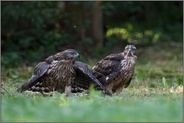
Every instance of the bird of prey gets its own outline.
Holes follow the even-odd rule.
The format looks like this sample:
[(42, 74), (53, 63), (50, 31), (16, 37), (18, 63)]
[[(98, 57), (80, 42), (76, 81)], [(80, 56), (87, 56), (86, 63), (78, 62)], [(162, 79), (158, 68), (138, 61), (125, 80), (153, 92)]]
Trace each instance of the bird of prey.
[[(107, 56), (100, 61), (92, 68), (92, 72), (95, 77), (106, 87), (106, 89), (112, 93), (119, 93), (121, 92), (123, 88), (127, 88), (129, 85), (131, 81), (134, 71), (136, 60), (137, 59), (136, 52), (136, 47), (133, 45), (127, 45), (124, 50), (123, 52), (116, 54), (111, 54)], [(96, 89), (100, 89), (101, 88), (95, 87)]]
[[(29, 91), (45, 93), (46, 92), (58, 91), (62, 93), (64, 92), (67, 96), (71, 93), (72, 89), (72, 84), (78, 84), (77, 88), (75, 88), (75, 91), (80, 91), (80, 86), (82, 89), (84, 88), (88, 89), (88, 88), (90, 81), (97, 83), (107, 95), (109, 93), (104, 86), (100, 83), (98, 79), (95, 78), (88, 68), (87, 65), (81, 62), (72, 60), (77, 57), (79, 57), (79, 53), (76, 50), (72, 49), (68, 49), (63, 51), (49, 57), (44, 61), (37, 64), (34, 70), (32, 77), (19, 88), (16, 90), (19, 92), (23, 92), (27, 90)], [(84, 84), (80, 85), (81, 83), (85, 83)]]

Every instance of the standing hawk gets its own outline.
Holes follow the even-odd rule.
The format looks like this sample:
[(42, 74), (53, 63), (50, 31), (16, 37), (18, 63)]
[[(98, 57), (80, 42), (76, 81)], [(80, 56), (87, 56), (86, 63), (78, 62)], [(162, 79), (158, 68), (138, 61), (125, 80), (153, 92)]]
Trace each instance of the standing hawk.
[[(58, 91), (62, 93), (65, 92), (66, 96), (70, 94), (72, 90), (71, 86), (73, 85), (71, 84), (77, 84), (79, 81), (79, 85), (83, 82), (84, 84), (89, 85), (89, 84), (85, 84), (91, 82), (92, 81), (96, 83), (104, 90), (106, 94), (109, 94), (107, 90), (105, 88), (93, 75), (88, 68), (86, 64), (83, 63), (78, 61), (74, 61), (73, 59), (79, 56), (79, 54), (76, 50), (72, 49), (68, 49), (63, 51), (49, 57), (44, 61), (37, 64), (34, 70), (32, 77), (17, 90), (18, 92), (22, 92), (27, 90), (31, 91), (35, 91), (43, 93), (44, 92)], [(77, 91), (80, 91), (80, 87), (84, 88), (88, 88), (88, 86), (82, 85), (81, 86), (77, 86), (78, 87), (74, 89)]]
[[(125, 51), (117, 54), (111, 54), (107, 56), (100, 61), (92, 68), (92, 72), (95, 77), (107, 88), (107, 90), (113, 93), (119, 93), (123, 90), (121, 89), (128, 87), (131, 81), (134, 71), (136, 61), (137, 57), (135, 53), (136, 53), (136, 47), (132, 45), (127, 45), (124, 50)], [(96, 89), (100, 89), (101, 88), (95, 87)]]

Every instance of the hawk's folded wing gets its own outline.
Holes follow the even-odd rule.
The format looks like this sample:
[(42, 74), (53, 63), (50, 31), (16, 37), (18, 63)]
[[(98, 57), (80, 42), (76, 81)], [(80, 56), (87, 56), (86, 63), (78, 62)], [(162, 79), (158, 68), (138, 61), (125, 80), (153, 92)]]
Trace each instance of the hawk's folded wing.
[(92, 70), (93, 75), (103, 83), (101, 84), (106, 84), (112, 80), (120, 73), (120, 69), (121, 61), (122, 60), (124, 59), (123, 54), (119, 53), (120, 54), (112, 54), (104, 58), (93, 67)]

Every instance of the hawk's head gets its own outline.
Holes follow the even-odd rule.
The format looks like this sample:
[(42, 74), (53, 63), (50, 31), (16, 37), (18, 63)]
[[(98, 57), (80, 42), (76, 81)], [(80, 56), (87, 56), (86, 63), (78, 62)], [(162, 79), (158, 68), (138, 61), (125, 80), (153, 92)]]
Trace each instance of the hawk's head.
[(66, 60), (73, 59), (79, 57), (79, 54), (76, 50), (72, 49), (68, 49), (64, 51), (63, 50), (63, 55)]
[(124, 52), (125, 56), (129, 57), (137, 55), (136, 54), (136, 47), (133, 45), (127, 45), (125, 48)]
[(76, 50), (72, 49), (68, 49), (66, 50), (65, 50), (56, 54), (57, 59), (63, 60), (63, 59), (67, 60), (71, 60), (77, 57), (79, 57), (79, 54)]

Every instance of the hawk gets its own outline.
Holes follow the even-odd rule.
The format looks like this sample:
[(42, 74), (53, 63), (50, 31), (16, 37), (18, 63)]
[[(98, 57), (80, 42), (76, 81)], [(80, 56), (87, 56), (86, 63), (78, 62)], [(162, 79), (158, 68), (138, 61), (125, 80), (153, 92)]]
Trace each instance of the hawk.
[[(134, 70), (137, 57), (136, 54), (136, 47), (133, 45), (127, 45), (124, 50), (123, 52), (116, 54), (111, 54), (107, 56), (100, 61), (92, 68), (92, 72), (95, 77), (105, 86), (107, 90), (113, 93), (119, 93), (121, 92), (123, 88), (127, 88), (129, 85), (131, 81), (132, 77), (134, 73)], [(96, 86), (95, 88), (97, 89), (101, 89)]]
[[(98, 79), (95, 78), (88, 68), (87, 65), (81, 62), (72, 60), (77, 57), (79, 57), (79, 53), (76, 50), (72, 49), (68, 49), (63, 51), (49, 57), (44, 61), (37, 64), (34, 70), (32, 77), (19, 88), (17, 90), (18, 92), (22, 92), (26, 91), (26, 90), (35, 92), (35, 91), (43, 93), (45, 92), (58, 91), (62, 93), (64, 92), (67, 96), (71, 93), (72, 89), (72, 84), (78, 84), (77, 88), (75, 88), (75, 91), (80, 91), (80, 87), (88, 89), (90, 87), (86, 86), (90, 81), (94, 82), (99, 85), (101, 89), (105, 91), (106, 94), (110, 94), (109, 93), (104, 86), (100, 83)], [(79, 84), (83, 83), (82, 84), (82, 85)]]

